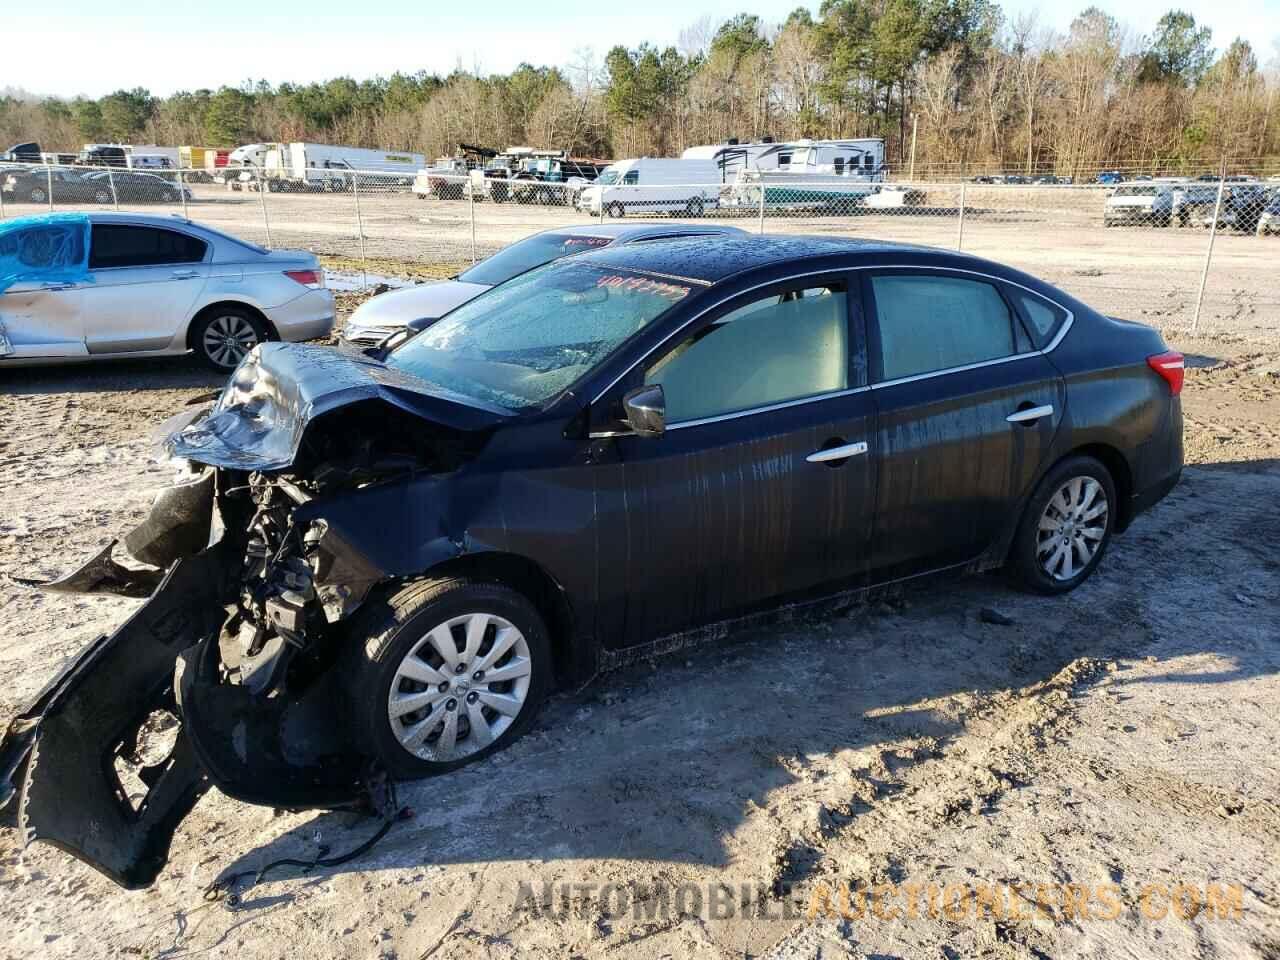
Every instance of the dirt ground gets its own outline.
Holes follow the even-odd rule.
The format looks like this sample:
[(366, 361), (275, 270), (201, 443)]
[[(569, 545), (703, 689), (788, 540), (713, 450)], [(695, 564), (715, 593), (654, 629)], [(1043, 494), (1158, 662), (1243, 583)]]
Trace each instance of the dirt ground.
[[(1188, 467), (1176, 491), (1117, 540), (1096, 576), (1071, 595), (1053, 600), (1014, 593), (993, 576), (906, 592), (900, 599), (778, 629), (736, 632), (725, 641), (610, 674), (550, 701), (531, 734), (503, 754), (445, 777), (401, 787), (412, 814), (370, 852), (337, 868), (281, 869), (213, 904), (201, 896), (210, 881), (284, 857), (311, 860), (356, 848), (378, 825), (350, 814), (284, 814), (208, 794), (178, 831), (169, 865), (152, 889), (127, 893), (59, 851), (38, 844), (23, 852), (14, 829), (0, 829), (0, 957), (509, 957), (905, 957), (1280, 957), (1280, 338), (1241, 333), (1194, 340), (1167, 329), (1166, 338), (1192, 359), (1184, 395)], [(2, 577), (55, 575), (140, 520), (165, 472), (149, 459), (147, 433), (186, 400), (219, 385), (192, 362), (10, 372), (0, 390), (0, 623), (0, 722), (10, 717), (77, 649), (127, 616), (133, 600), (42, 596)], [(1003, 885), (1002, 914), (946, 908), (948, 886)], [(1088, 917), (1060, 895), (1067, 885), (1114, 891), (1122, 907), (1111, 917), (1095, 895)], [(817, 894), (848, 889), (848, 918), (804, 915)], [(1239, 910), (1191, 909), (1212, 883), (1239, 894)], [(898, 890), (897, 906), (856, 913), (857, 895)]]

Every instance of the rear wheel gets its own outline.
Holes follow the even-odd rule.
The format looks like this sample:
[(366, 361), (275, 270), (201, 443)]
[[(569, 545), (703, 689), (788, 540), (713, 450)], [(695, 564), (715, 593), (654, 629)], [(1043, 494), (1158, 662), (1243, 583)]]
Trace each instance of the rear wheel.
[(686, 206), (686, 214), (692, 218), (699, 218), (703, 216), (704, 210), (704, 200), (700, 197), (693, 197), (688, 200)]
[(615, 219), (619, 219), (624, 216), (625, 210), (621, 202), (615, 201), (607, 205), (606, 212), (609, 217)]
[(551, 684), (550, 646), (546, 628), (536, 609), (522, 594), (500, 584), (462, 578), (424, 581), (402, 588), (384, 603), (371, 606), (352, 623), (354, 634), (344, 667), (352, 718), (359, 743), (396, 778), (409, 779), (447, 771), (505, 748), (528, 729)]
[(110, 191), (105, 189), (97, 189), (94, 194), (94, 198), (95, 202), (101, 205), (112, 203), (112, 195)]
[(34, 187), (30, 190), (29, 197), (30, 201), (34, 203), (42, 203), (46, 202), (48, 195), (44, 189), (38, 187)]
[(210, 367), (224, 373), (233, 370), (254, 347), (268, 339), (268, 332), (261, 319), (244, 308), (229, 306), (214, 309), (202, 317), (196, 324), (192, 332), (191, 342), (197, 355)]
[(1040, 483), (1028, 504), (1011, 547), (1007, 566), (1015, 581), (1026, 589), (1045, 594), (1063, 593), (1075, 588), (1091, 574), (1101, 560), (1112, 535), (1118, 506), (1113, 479), (1105, 466), (1091, 457), (1075, 456), (1067, 459), (1052, 469)]

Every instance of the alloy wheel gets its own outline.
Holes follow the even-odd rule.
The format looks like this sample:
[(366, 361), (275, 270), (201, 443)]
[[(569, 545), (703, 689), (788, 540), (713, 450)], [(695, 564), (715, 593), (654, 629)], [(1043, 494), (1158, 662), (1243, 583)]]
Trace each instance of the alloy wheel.
[(213, 319), (205, 329), (202, 340), (205, 353), (214, 363), (224, 367), (234, 367), (259, 343), (259, 336), (253, 325), (247, 318), (237, 315), (223, 315)]
[(1071, 580), (1089, 566), (1104, 541), (1107, 529), (1109, 507), (1106, 492), (1098, 481), (1088, 476), (1078, 476), (1067, 480), (1049, 500), (1039, 520), (1036, 555), (1045, 573), (1059, 581)]
[(523, 633), (508, 620), (493, 614), (475, 612), (454, 617), (433, 628), (413, 645), (397, 667), (388, 693), (387, 716), (394, 737), (407, 752), (421, 759), (439, 762), (462, 760), (486, 748), (508, 730), (523, 709), (531, 687), (532, 663), (529, 645)]

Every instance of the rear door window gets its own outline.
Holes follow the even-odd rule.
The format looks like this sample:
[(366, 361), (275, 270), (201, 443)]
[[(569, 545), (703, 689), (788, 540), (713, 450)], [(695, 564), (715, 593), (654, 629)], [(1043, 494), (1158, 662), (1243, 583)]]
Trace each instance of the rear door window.
[(999, 290), (991, 283), (943, 275), (891, 274), (871, 277), (879, 340), (880, 381), (894, 380), (999, 359), (1032, 350), (1031, 343)]
[(90, 269), (101, 269), (201, 262), (208, 246), (203, 241), (180, 232), (144, 226), (95, 224), (92, 229)]

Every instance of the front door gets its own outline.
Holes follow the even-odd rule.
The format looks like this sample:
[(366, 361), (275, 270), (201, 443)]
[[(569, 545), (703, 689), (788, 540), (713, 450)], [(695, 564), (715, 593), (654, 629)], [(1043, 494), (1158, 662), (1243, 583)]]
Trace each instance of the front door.
[(659, 348), (624, 386), (660, 384), (665, 394), (666, 433), (660, 437), (615, 437), (616, 461), (599, 465), (601, 608), (615, 612), (615, 628), (601, 631), (608, 645), (630, 645), (738, 615), (787, 597), (799, 599), (843, 585), (863, 585), (874, 485), (874, 413), (871, 394), (863, 382), (862, 344), (844, 276), (781, 285), (733, 299), (698, 322), (673, 346)]
[(866, 281), (873, 319), (870, 326), (872, 380), (878, 413), (877, 440), (880, 463), (876, 519), (871, 552), (872, 580), (880, 582), (977, 559), (996, 539), (1037, 474), (1064, 413), (1065, 387), (1059, 372), (1034, 346), (998, 281), (960, 272), (900, 270), (875, 272)]
[(155, 351), (167, 348), (185, 325), (209, 275), (209, 265), (204, 262), (208, 245), (202, 240), (178, 230), (147, 226), (105, 223), (93, 225), (89, 263), (92, 282), (85, 287), (84, 304), (86, 346), (91, 354)]

